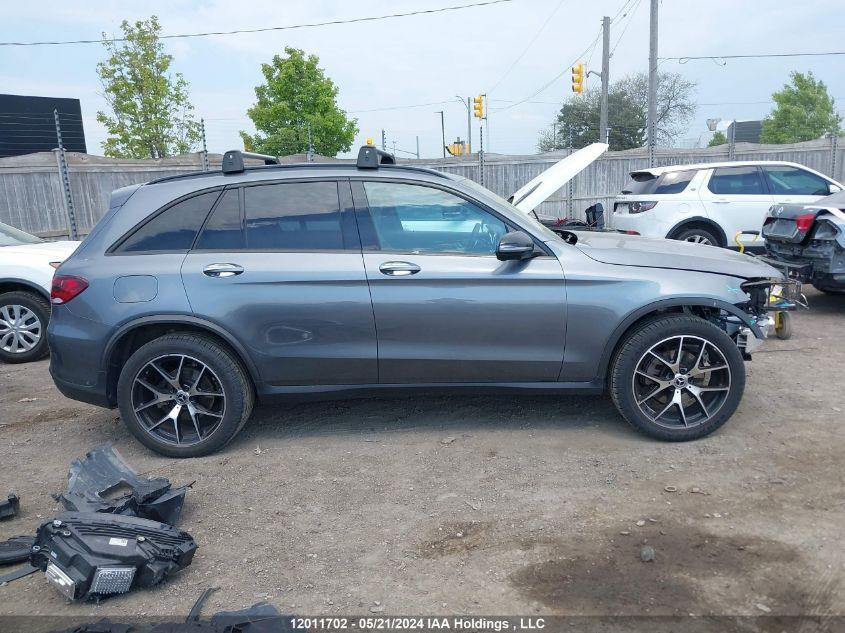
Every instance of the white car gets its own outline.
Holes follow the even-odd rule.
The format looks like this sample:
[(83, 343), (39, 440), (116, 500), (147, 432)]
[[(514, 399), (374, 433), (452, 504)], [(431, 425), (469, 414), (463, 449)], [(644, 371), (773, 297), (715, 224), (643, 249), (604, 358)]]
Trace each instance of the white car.
[(27, 362), (41, 358), (48, 353), (46, 330), (50, 315), (50, 289), (55, 268), (75, 250), (79, 243), (75, 241), (48, 242), (0, 222), (0, 361), (15, 363)]
[[(626, 233), (681, 240), (725, 247), (735, 247), (735, 237), (739, 231), (760, 231), (770, 207), (774, 204), (810, 203), (844, 188), (841, 184), (805, 166), (789, 162), (750, 161), (668, 166), (631, 171), (629, 182), (615, 200), (611, 227)], [(745, 247), (762, 247), (764, 241), (751, 235), (744, 235), (739, 238)]]

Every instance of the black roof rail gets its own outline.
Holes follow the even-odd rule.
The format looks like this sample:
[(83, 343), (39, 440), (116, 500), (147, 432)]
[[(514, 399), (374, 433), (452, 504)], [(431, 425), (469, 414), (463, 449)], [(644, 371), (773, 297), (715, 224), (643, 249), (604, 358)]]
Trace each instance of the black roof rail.
[(230, 150), (224, 154), (222, 162), (222, 171), (224, 174), (235, 173), (241, 173), (245, 171), (244, 158), (263, 160), (265, 165), (279, 165), (280, 161), (278, 157), (250, 152), (235, 150)]
[(358, 168), (365, 169), (378, 169), (380, 165), (396, 165), (395, 157), (393, 155), (369, 145), (365, 145), (360, 148), (356, 164)]

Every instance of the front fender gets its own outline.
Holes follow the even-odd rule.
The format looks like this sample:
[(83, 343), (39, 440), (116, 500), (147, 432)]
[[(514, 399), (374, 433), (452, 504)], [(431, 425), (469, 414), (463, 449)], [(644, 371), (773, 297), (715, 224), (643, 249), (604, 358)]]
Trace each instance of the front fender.
[(721, 309), (739, 318), (745, 325), (749, 327), (758, 339), (767, 338), (755, 320), (736, 305), (723, 300), (710, 297), (683, 297), (655, 301), (631, 312), (617, 325), (607, 342), (602, 353), (599, 369), (599, 375), (605, 376), (614, 352), (623, 336), (633, 324), (642, 318), (651, 314), (674, 307), (703, 307)]

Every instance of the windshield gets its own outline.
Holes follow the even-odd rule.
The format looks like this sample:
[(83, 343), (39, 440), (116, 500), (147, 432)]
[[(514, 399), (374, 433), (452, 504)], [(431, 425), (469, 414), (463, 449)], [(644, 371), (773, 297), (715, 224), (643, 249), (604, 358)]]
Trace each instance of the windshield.
[(527, 214), (518, 209), (506, 200), (485, 187), (469, 179), (465, 178), (460, 180), (460, 182), (474, 191), (481, 197), (490, 199), (514, 211), (517, 216), (527, 221), (532, 228), (547, 239), (551, 239), (560, 240), (560, 236), (538, 221), (534, 212)]
[(25, 244), (33, 244), (43, 242), (43, 240), (37, 237), (8, 225), (0, 223), (0, 247), (9, 246), (15, 246)]

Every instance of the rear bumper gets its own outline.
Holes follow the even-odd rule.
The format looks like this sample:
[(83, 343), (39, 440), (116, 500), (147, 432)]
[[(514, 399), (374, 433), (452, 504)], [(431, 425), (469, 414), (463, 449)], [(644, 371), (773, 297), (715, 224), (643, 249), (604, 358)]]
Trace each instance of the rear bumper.
[(96, 384), (92, 386), (75, 384), (64, 380), (58, 377), (53, 373), (51, 360), (51, 376), (56, 386), (61, 393), (68, 398), (104, 408), (114, 408), (114, 404), (110, 402), (107, 392), (107, 387), (104, 372), (101, 378)]
[(48, 327), (48, 340), (50, 348), (50, 374), (58, 389), (66, 396), (73, 399), (103, 407), (113, 406), (109, 399), (106, 368), (103, 364), (104, 346), (111, 329), (106, 325), (74, 315), (66, 306), (53, 306), (52, 316)]
[(671, 227), (658, 219), (652, 211), (647, 211), (639, 214), (621, 213), (614, 212), (611, 217), (611, 225), (613, 229), (621, 231), (633, 231), (640, 235), (655, 238), (665, 238), (668, 232)]

